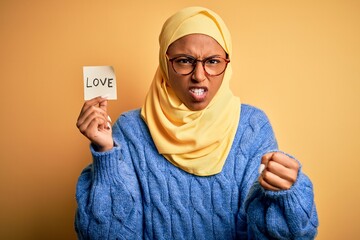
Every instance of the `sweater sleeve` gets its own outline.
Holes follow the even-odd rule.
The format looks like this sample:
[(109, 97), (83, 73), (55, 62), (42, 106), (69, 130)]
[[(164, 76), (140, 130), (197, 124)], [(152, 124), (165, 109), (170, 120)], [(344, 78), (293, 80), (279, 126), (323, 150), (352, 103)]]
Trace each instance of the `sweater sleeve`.
[(127, 153), (126, 144), (122, 139), (120, 129), (115, 123), (113, 133), (116, 146), (110, 151), (101, 153), (95, 151), (93, 147), (90, 147), (93, 158), (93, 163), (83, 170), (78, 180), (76, 192), (76, 198), (78, 206), (75, 219), (75, 228), (79, 239), (107, 239), (111, 236), (117, 239), (142, 239), (142, 225), (143, 221), (142, 210), (142, 205), (139, 186), (135, 172), (131, 163), (130, 154)]
[(246, 197), (244, 204), (243, 215), (241, 219), (246, 222), (246, 234), (248, 239), (314, 239), (317, 233), (318, 220), (314, 198), (313, 187), (309, 178), (303, 173), (300, 167), (297, 180), (289, 190), (279, 191), (270, 191), (263, 189), (257, 180), (259, 176), (258, 169), (263, 155), (268, 152), (278, 151), (276, 142), (272, 128), (265, 115), (266, 122), (260, 129), (256, 139), (252, 145), (252, 149), (256, 150), (251, 152), (251, 157), (248, 163), (246, 176), (242, 187)]
[(258, 239), (314, 239), (317, 233), (318, 219), (316, 208), (314, 201), (313, 187), (311, 182), (307, 176), (300, 171), (296, 183), (288, 190), (275, 192), (263, 189), (259, 183), (257, 182), (253, 185), (248, 195), (245, 206), (247, 214), (248, 224), (248, 233), (251, 238)]

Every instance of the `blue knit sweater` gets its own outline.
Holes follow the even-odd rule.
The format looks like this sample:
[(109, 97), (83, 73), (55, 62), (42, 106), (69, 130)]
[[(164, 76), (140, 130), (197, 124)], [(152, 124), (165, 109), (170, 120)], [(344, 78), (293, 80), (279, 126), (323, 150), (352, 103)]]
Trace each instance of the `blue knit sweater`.
[(158, 153), (149, 133), (147, 126), (141, 118), (139, 109), (122, 114), (113, 127), (113, 137), (117, 146), (110, 151), (101, 153), (97, 152), (91, 147), (94, 162), (83, 171), (78, 181), (76, 197), (78, 205), (75, 222), (75, 226), (79, 239), (207, 239), (313, 239), (317, 232), (318, 220), (314, 200), (312, 183), (300, 170), (297, 181), (289, 190), (276, 192), (264, 190), (257, 181), (259, 167), (262, 155), (270, 151), (277, 151), (277, 144), (270, 124), (265, 114), (260, 110), (248, 105), (242, 105), (240, 123), (231, 150), (221, 173), (206, 177), (192, 175), (174, 166)]

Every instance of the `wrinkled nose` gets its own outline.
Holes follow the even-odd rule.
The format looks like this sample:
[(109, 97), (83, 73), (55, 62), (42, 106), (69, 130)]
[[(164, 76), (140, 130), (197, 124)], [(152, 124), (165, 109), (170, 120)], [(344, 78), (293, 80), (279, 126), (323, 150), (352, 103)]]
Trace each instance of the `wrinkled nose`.
[(206, 73), (202, 64), (202, 62), (197, 62), (195, 66), (195, 68), (192, 74), (192, 80), (199, 82), (201, 82), (205, 80), (206, 78)]

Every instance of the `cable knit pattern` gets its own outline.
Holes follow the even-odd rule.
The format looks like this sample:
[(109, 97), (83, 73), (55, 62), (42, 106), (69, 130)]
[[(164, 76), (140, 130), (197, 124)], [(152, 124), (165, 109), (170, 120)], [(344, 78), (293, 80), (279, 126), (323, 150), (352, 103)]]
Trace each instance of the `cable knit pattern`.
[(265, 114), (260, 110), (248, 105), (242, 105), (240, 124), (231, 150), (221, 173), (212, 176), (200, 177), (185, 172), (170, 163), (157, 152), (146, 125), (141, 118), (139, 110), (124, 113), (114, 125), (113, 134), (116, 145), (110, 152), (98, 153), (91, 147), (94, 162), (83, 171), (78, 181), (76, 197), (78, 204), (75, 226), (79, 239), (225, 239), (313, 239), (316, 235), (318, 223), (316, 209), (313, 199), (313, 189), (310, 181), (300, 170), (298, 180), (290, 190), (277, 192), (265, 191), (257, 181), (259, 167), (262, 155), (270, 151), (277, 151), (277, 144), (270, 124)]

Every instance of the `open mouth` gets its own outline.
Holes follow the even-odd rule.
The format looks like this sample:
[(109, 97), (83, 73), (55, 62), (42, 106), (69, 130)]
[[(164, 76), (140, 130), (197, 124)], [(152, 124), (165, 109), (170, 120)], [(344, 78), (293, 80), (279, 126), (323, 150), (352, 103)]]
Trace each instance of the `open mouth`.
[(193, 87), (195, 88), (190, 88), (190, 90), (189, 90), (193, 99), (197, 101), (203, 101), (207, 94), (207, 88), (197, 88)]
[(196, 95), (199, 96), (203, 95), (205, 91), (205, 89), (201, 88), (197, 89), (190, 89), (191, 92)]

